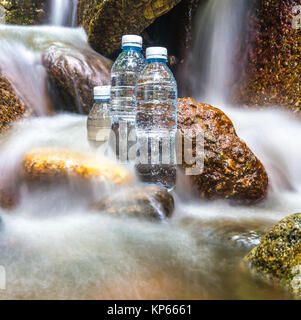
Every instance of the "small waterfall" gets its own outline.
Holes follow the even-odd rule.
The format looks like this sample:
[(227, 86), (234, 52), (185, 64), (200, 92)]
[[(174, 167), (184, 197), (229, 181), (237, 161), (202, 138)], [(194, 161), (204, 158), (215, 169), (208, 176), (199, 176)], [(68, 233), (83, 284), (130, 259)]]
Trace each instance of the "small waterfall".
[(189, 79), (184, 80), (189, 82), (190, 92), (185, 92), (185, 94), (192, 95), (202, 101), (211, 103), (223, 101), (227, 98), (230, 81), (233, 76), (234, 69), (233, 60), (238, 37), (240, 37), (244, 24), (243, 16), (246, 11), (246, 1), (240, 0), (206, 0), (204, 4), (200, 7), (196, 17), (197, 22), (195, 26), (193, 47), (189, 56), (188, 61), (186, 74)]
[(5, 25), (0, 25), (0, 44), (1, 48), (0, 55), (0, 71), (9, 81), (13, 86), (17, 93), (24, 102), (33, 109), (34, 113), (39, 116), (46, 115), (51, 111), (51, 105), (56, 101), (50, 101), (47, 79), (47, 72), (42, 60), (44, 52), (55, 43), (66, 47), (70, 52), (80, 50), (90, 51), (91, 50), (87, 42), (87, 37), (83, 29), (77, 28), (69, 28), (42, 26), (36, 27), (11, 26)]
[(78, 0), (52, 0), (50, 10), (50, 16), (49, 21), (51, 25), (60, 26), (64, 26), (75, 27), (77, 24), (77, 6)]

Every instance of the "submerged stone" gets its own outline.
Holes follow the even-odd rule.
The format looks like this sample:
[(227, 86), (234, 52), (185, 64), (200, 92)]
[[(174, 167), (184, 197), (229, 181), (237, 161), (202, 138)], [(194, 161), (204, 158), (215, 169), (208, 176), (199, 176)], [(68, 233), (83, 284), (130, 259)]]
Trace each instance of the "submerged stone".
[(0, 184), (0, 207), (6, 209), (12, 209), (16, 206), (18, 197), (16, 190), (13, 189), (4, 184), (2, 185), (1, 181)]
[(174, 207), (174, 201), (173, 196), (164, 189), (153, 185), (149, 186), (137, 186), (120, 190), (120, 191), (97, 204), (94, 209), (108, 214), (121, 216), (143, 218), (154, 220), (160, 220), (164, 219), (172, 214)]
[(244, 259), (247, 265), (258, 275), (264, 276), (265, 279), (271, 280), (275, 283), (290, 290), (293, 293), (301, 297), (301, 214), (297, 213), (286, 217), (277, 224), (265, 235), (260, 244), (251, 251)]
[(205, 240), (210, 243), (226, 246), (226, 248), (232, 248), (245, 250), (249, 250), (259, 244), (262, 238), (265, 233), (266, 225), (263, 221), (247, 221), (220, 219), (205, 221), (198, 218), (190, 217), (186, 217), (178, 221), (179, 225), (190, 231), (194, 235), (200, 239)]
[(105, 55), (109, 56), (116, 50), (120, 48), (122, 34), (139, 34), (158, 17), (166, 13), (182, 0), (138, 0), (140, 1), (132, 0), (106, 0), (79, 0), (78, 9), (78, 24), (83, 26), (88, 34), (89, 38), (89, 42), (95, 50)]
[[(204, 167), (192, 175), (185, 175), (200, 198), (215, 199), (220, 198), (234, 200), (238, 202), (249, 203), (253, 203), (262, 200), (267, 195), (268, 177), (264, 167), (260, 161), (240, 138), (236, 134), (234, 127), (231, 121), (222, 111), (207, 104), (199, 103), (191, 98), (184, 98), (178, 100), (178, 128), (182, 136), (190, 130), (192, 130), (192, 154), (195, 159), (200, 161), (204, 160)], [(185, 162), (185, 155), (182, 151), (182, 168), (187, 169), (195, 168), (195, 163), (191, 164)], [(204, 150), (196, 148), (195, 138), (200, 133)]]
[(67, 46), (62, 43), (50, 46), (43, 55), (43, 63), (47, 71), (56, 99), (56, 101), (58, 97), (62, 104), (60, 108), (69, 111), (79, 113), (88, 114), (93, 104), (93, 88), (96, 86), (106, 85), (110, 84), (110, 73), (112, 65), (112, 61), (98, 54), (88, 47), (80, 49)]

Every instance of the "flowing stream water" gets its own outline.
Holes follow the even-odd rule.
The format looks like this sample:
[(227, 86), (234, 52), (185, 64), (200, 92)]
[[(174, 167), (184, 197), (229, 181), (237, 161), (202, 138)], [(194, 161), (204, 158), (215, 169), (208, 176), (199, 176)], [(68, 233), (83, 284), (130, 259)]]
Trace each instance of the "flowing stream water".
[(51, 25), (75, 27), (77, 23), (77, 6), (78, 0), (51, 0), (50, 11), (50, 16), (49, 21)]
[[(233, 206), (223, 201), (206, 202), (191, 198), (189, 192), (184, 198), (175, 193), (176, 209), (171, 219), (166, 223), (156, 223), (131, 219), (120, 219), (91, 211), (89, 203), (76, 189), (66, 190), (56, 187), (29, 192), (26, 188), (21, 190), (21, 202), (13, 212), (0, 211), (4, 227), (0, 234), (0, 265), (5, 266), (7, 277), (6, 290), (0, 292), (0, 298), (34, 298), (125, 299), (182, 299), (186, 298), (201, 299), (278, 299), (290, 297), (287, 293), (253, 278), (240, 267), (240, 261), (260, 240), (261, 235), (270, 227), (285, 216), (300, 211), (301, 203), (301, 172), (300, 168), (301, 152), (298, 144), (301, 137), (301, 124), (291, 116), (283, 112), (271, 109), (264, 111), (236, 109), (227, 104), (227, 74), (233, 72), (231, 45), (223, 45), (224, 41), (234, 41), (237, 30), (230, 27), (245, 9), (241, 0), (208, 0), (197, 18), (194, 48), (191, 53), (190, 62), (202, 76), (197, 78), (192, 72), (190, 79), (194, 84), (193, 95), (202, 101), (209, 102), (222, 109), (232, 120), (239, 136), (243, 139), (263, 163), (268, 172), (270, 181), (269, 193), (266, 200), (254, 206)], [(86, 138), (86, 116), (62, 114), (56, 116), (27, 119), (16, 124), (10, 134), (0, 138), (0, 180), (14, 176), (24, 154), (35, 147), (58, 147), (84, 151), (91, 151)], [(35, 45), (19, 60), (18, 65), (24, 65), (24, 73), (30, 69), (30, 79), (45, 76), (31, 68), (30, 62), (36, 61), (35, 66), (40, 64), (33, 49), (62, 36), (70, 44), (77, 40), (81, 45), (88, 45), (81, 29), (64, 29), (45, 27), (29, 28), (26, 32), (19, 27), (4, 30), (9, 42), (28, 48), (28, 40)], [(28, 90), (30, 96), (43, 99), (43, 90), (37, 87)], [(182, 193), (183, 178), (178, 175), (178, 193)], [(93, 195), (96, 199), (103, 191), (95, 189)], [(88, 194), (90, 190), (81, 190), (81, 194)], [(28, 52), (34, 54), (34, 61)], [(201, 54), (203, 63), (199, 64)]]

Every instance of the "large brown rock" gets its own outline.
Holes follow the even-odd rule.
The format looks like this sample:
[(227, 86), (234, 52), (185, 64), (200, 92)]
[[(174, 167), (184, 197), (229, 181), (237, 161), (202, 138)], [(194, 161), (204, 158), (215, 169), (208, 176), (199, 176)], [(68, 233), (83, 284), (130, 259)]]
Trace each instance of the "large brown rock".
[(35, 25), (42, 24), (45, 20), (46, 16), (45, 12), (47, 7), (47, 0), (0, 0), (0, 4), (4, 9), (4, 13), (5, 17), (4, 20), (6, 24), (27, 25)]
[(94, 208), (108, 214), (122, 216), (144, 218), (152, 220), (159, 219), (163, 219), (170, 216), (172, 214), (174, 207), (174, 200), (172, 195), (165, 190), (153, 185), (148, 186), (137, 186), (120, 190), (120, 191), (96, 205)]
[(88, 34), (90, 43), (95, 50), (107, 56), (111, 55), (114, 51), (120, 47), (122, 34), (139, 34), (158, 17), (166, 13), (182, 0), (122, 0), (124, 1), (116, 0), (79, 0), (78, 7), (78, 20), (80, 25), (83, 25)]
[(19, 97), (15, 91), (12, 85), (8, 79), (0, 73), (0, 133), (6, 129), (10, 127), (13, 122), (25, 116), (29, 115), (32, 111)]
[(61, 108), (72, 112), (88, 114), (94, 102), (93, 97), (93, 86), (109, 85), (110, 81), (110, 76), (112, 61), (98, 54), (90, 48), (84, 48), (80, 49), (66, 46), (62, 43), (57, 45), (55, 44), (49, 47), (43, 55), (43, 63), (46, 69), (55, 94), (62, 102)]
[(239, 77), (235, 80), (234, 87), (234, 91), (235, 100), (239, 105), (244, 104), (250, 106), (276, 106), (280, 105), (298, 114), (301, 108), (301, 41), (300, 30), (301, 24), (295, 26), (300, 29), (294, 29), (292, 26), (293, 19), (298, 15), (293, 13), (294, 6), (300, 5), (300, 0), (252, 0), (255, 7), (251, 8), (245, 25), (248, 26), (248, 38), (243, 39), (243, 44), (237, 56), (237, 70), (239, 70)]
[(288, 289), (293, 293), (301, 297), (301, 213), (296, 213), (285, 218), (277, 224), (265, 235), (260, 244), (256, 247), (246, 256), (244, 260), (254, 273), (264, 277), (264, 279), (271, 281), (283, 287)]
[[(196, 155), (196, 146), (195, 141), (192, 145), (192, 155), (199, 159), (204, 159), (204, 166), (202, 171), (196, 175), (189, 175), (187, 177), (197, 191), (200, 197), (210, 199), (222, 198), (235, 200), (241, 202), (255, 202), (263, 199), (267, 195), (268, 178), (265, 168), (243, 141), (237, 136), (233, 125), (231, 121), (222, 111), (207, 104), (198, 103), (192, 98), (179, 99), (178, 106), (178, 128), (182, 135), (188, 130), (192, 130), (197, 134), (202, 132), (204, 148), (204, 153), (201, 149)], [(188, 164), (183, 161), (183, 168), (192, 168), (195, 164)]]

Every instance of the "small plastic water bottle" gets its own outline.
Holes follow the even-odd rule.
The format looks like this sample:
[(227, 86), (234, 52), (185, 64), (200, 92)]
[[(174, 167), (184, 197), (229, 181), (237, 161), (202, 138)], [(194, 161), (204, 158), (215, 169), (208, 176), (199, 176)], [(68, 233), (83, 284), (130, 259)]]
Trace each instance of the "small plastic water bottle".
[[(130, 133), (135, 127), (135, 118), (136, 114), (135, 105), (135, 99), (134, 92), (136, 83), (141, 73), (145, 66), (145, 59), (141, 52), (142, 50), (142, 37), (135, 35), (126, 35), (122, 37), (122, 53), (119, 55), (112, 68), (111, 75), (111, 101), (113, 128), (115, 135), (117, 148), (116, 152), (119, 158), (126, 161), (128, 160), (128, 152), (131, 146), (135, 141), (131, 143), (128, 138)], [(119, 147), (121, 141), (123, 141), (123, 146)]]
[(138, 157), (136, 165), (136, 170), (141, 180), (145, 182), (158, 184), (170, 190), (174, 189), (176, 182), (175, 138), (177, 127), (177, 83), (171, 71), (167, 66), (167, 49), (162, 47), (151, 47), (146, 50), (147, 65), (144, 70), (136, 85), (135, 91), (136, 101), (136, 132), (138, 140)]
[(88, 138), (90, 145), (96, 149), (101, 148), (100, 151), (105, 148), (110, 136), (111, 128), (110, 102), (110, 86), (99, 86), (94, 88), (94, 104), (88, 116), (87, 123), (87, 128)]

